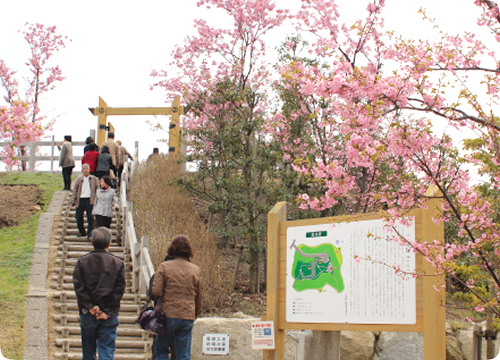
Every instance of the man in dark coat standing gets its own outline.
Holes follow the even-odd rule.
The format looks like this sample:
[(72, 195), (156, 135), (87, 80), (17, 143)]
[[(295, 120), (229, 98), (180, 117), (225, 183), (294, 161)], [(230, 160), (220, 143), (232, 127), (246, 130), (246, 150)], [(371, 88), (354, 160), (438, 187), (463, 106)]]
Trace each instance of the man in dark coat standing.
[(73, 273), (73, 281), (79, 307), (82, 345), (82, 360), (96, 359), (96, 349), (100, 360), (113, 360), (116, 346), (117, 328), (119, 324), (118, 317), (120, 302), (123, 296), (125, 288), (125, 273), (123, 261), (108, 251), (111, 241), (111, 233), (109, 229), (101, 227), (92, 232), (92, 243), (95, 250), (83, 256), (78, 260)]

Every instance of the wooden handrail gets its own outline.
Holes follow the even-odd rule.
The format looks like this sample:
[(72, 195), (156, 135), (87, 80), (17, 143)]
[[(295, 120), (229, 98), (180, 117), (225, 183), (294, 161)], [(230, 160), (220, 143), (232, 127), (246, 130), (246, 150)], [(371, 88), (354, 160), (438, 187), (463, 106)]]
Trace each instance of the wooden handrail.
[(122, 216), (122, 243), (128, 251), (132, 259), (133, 274), (132, 285), (134, 292), (147, 295), (149, 291), (149, 286), (150, 280), (155, 271), (149, 250), (149, 242), (147, 237), (143, 236), (139, 242), (136, 235), (133, 216), (133, 203), (127, 200), (127, 194), (130, 180), (134, 173), (138, 164), (138, 145), (137, 141), (133, 155), (134, 161), (125, 163), (121, 178), (120, 187), (120, 209)]

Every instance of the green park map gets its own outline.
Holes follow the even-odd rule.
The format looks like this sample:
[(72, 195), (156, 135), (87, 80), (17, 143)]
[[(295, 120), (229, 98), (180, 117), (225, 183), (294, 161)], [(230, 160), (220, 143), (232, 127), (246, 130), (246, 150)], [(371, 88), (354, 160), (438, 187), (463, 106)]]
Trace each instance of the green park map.
[(294, 260), (291, 273), (294, 279), (293, 288), (298, 292), (310, 289), (318, 290), (320, 293), (327, 284), (334, 288), (340, 294), (344, 289), (344, 282), (340, 270), (342, 263), (342, 257), (341, 250), (330, 243), (325, 243), (312, 247), (303, 244), (295, 245), (295, 239), (289, 248), (295, 248)]

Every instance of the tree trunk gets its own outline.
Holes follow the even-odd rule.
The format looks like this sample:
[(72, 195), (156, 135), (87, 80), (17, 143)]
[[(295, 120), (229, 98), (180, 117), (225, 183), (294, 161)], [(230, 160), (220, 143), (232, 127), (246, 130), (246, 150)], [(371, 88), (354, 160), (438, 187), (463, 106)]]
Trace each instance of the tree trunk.
[(259, 293), (259, 283), (258, 279), (259, 279), (258, 273), (259, 267), (259, 253), (258, 248), (251, 248), (250, 251), (250, 259), (249, 263), (250, 267), (250, 277), (249, 292), (252, 294)]
[(238, 276), (239, 272), (240, 262), (241, 264), (241, 258), (243, 253), (244, 247), (243, 245), (240, 245), (239, 248), (237, 260), (235, 266), (234, 272), (233, 273), (233, 277), (231, 289), (235, 290), (234, 289), (236, 284), (236, 280)]

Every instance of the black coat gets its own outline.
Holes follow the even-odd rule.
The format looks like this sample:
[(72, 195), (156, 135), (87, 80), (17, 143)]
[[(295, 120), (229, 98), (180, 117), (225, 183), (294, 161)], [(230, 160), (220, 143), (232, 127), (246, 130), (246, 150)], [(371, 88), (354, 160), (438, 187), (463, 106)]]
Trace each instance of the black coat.
[(98, 156), (97, 161), (96, 172), (104, 172), (109, 173), (110, 168), (111, 169), (115, 170), (115, 166), (113, 165), (111, 156), (107, 153), (102, 153)]
[(95, 250), (83, 256), (78, 260), (73, 273), (73, 281), (80, 313), (86, 313), (95, 306), (99, 306), (100, 310), (108, 314), (118, 314), (120, 307), (120, 302), (125, 290), (125, 275), (124, 264), (122, 260), (105, 250)]

